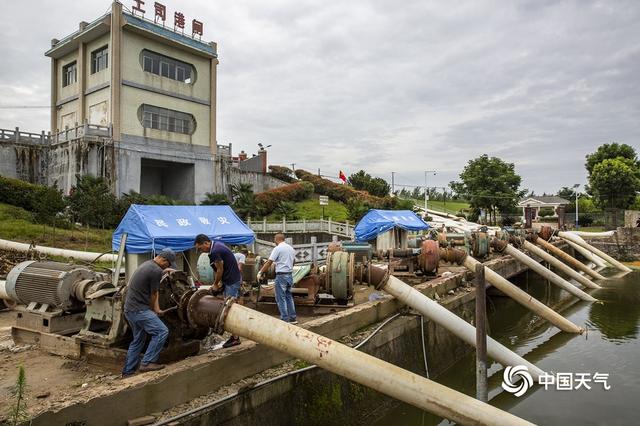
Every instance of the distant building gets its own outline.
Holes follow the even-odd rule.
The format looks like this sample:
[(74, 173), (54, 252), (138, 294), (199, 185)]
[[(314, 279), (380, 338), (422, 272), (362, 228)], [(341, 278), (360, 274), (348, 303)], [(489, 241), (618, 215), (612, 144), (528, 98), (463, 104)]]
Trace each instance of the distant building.
[(531, 220), (534, 220), (539, 217), (540, 208), (553, 208), (553, 217), (557, 216), (559, 206), (560, 207), (564, 207), (571, 202), (561, 197), (553, 196), (532, 196), (522, 199), (516, 206), (522, 208), (523, 213), (523, 217), (525, 217), (525, 209), (528, 207), (534, 209), (534, 214)]

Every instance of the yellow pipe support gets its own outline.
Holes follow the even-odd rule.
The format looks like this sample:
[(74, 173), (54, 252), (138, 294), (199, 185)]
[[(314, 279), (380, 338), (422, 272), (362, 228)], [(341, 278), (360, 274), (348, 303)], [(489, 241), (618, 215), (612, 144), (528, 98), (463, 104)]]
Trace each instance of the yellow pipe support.
[(327, 370), (419, 408), (459, 423), (471, 425), (532, 425), (525, 420), (423, 377), (305, 329), (290, 324), (235, 303), (226, 307), (226, 319), (224, 319), (224, 330), (265, 345), (319, 366)]
[(572, 241), (577, 244), (590, 251), (623, 272), (631, 272), (632, 270), (615, 259), (602, 251), (585, 242), (585, 241), (577, 235), (567, 232), (562, 231), (557, 234), (563, 239)]
[(563, 261), (570, 266), (581, 271), (595, 279), (602, 280), (607, 279), (596, 271), (590, 268), (570, 255), (559, 248), (541, 238), (537, 238), (535, 241), (536, 244), (545, 249), (551, 254)]
[(524, 253), (513, 246), (508, 244), (504, 250), (505, 253), (511, 256), (520, 262), (528, 266), (529, 268), (555, 285), (561, 288), (575, 296), (583, 300), (593, 302), (597, 300), (591, 296), (542, 265)]
[[(499, 290), (536, 314), (545, 319), (563, 331), (573, 333), (581, 334), (584, 330), (562, 316), (513, 284), (492, 270), (485, 266), (485, 279)], [(470, 256), (466, 256), (461, 264), (471, 271), (475, 271), (476, 265), (481, 263)]]
[(541, 258), (552, 266), (556, 268), (563, 273), (574, 279), (586, 287), (594, 289), (598, 289), (602, 287), (593, 282), (583, 275), (568, 266), (555, 257), (528, 241), (524, 241), (523, 247), (531, 253)]

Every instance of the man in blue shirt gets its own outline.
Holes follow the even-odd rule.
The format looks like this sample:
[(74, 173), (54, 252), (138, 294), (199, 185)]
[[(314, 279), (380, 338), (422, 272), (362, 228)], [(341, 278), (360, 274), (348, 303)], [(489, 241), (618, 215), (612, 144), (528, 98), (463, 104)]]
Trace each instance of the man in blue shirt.
[[(203, 234), (198, 234), (195, 240), (195, 247), (200, 252), (209, 253), (210, 264), (215, 273), (214, 282), (211, 288), (211, 293), (216, 293), (222, 290), (225, 297), (236, 297), (241, 304), (240, 296), (240, 292), (242, 281), (242, 276), (236, 259), (233, 253), (224, 243), (218, 242), (212, 242), (208, 236)], [(235, 346), (240, 344), (240, 338), (237, 336), (231, 336), (223, 345), (224, 348)]]

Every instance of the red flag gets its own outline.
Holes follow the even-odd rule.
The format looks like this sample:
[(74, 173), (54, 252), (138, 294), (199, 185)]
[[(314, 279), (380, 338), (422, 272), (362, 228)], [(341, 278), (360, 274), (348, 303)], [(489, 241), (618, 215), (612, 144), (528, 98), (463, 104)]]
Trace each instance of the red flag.
[(342, 171), (341, 169), (339, 172), (339, 179), (342, 180), (342, 183), (345, 184), (347, 180), (346, 176)]

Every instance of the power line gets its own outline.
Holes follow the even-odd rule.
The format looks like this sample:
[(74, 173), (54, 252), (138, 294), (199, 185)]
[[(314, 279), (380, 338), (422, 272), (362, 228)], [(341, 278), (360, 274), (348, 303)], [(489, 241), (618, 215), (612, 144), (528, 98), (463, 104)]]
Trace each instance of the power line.
[(27, 105), (0, 105), (0, 109), (36, 109), (51, 108), (51, 105), (47, 106)]

